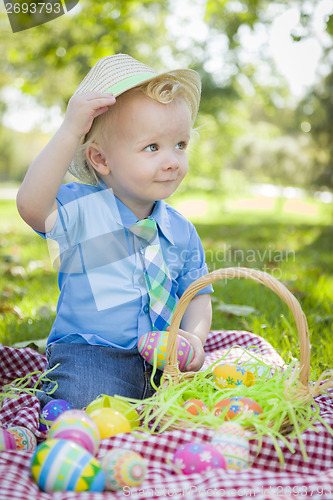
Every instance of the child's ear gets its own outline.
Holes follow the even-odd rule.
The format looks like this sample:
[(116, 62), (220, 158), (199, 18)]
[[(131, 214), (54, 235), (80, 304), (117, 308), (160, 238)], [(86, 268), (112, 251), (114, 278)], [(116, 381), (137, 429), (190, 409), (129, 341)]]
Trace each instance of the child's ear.
[(101, 146), (95, 143), (91, 143), (86, 151), (86, 156), (88, 160), (95, 170), (101, 175), (106, 175), (110, 173), (110, 169)]

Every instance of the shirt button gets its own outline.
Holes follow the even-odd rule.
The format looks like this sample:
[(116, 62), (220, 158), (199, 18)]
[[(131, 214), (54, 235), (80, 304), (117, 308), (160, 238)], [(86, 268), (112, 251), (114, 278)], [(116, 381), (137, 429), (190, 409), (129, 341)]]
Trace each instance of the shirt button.
[(145, 248), (143, 247), (142, 246), (139, 250), (142, 255), (145, 253)]
[(148, 313), (149, 311), (149, 307), (147, 303), (143, 308), (144, 313)]

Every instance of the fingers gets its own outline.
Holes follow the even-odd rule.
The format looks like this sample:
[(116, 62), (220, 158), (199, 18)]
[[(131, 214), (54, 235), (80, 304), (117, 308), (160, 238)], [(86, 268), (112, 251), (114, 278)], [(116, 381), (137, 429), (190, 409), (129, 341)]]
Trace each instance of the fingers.
[(77, 94), (72, 97), (71, 100), (76, 101), (97, 102), (102, 106), (107, 104), (111, 102), (115, 102), (115, 98), (113, 94), (112, 93), (94, 92), (87, 92), (85, 93)]
[[(205, 360), (205, 355), (202, 343), (200, 339), (196, 336), (186, 331), (179, 329), (178, 331), (178, 335), (184, 338), (189, 341), (193, 348), (194, 356), (190, 363), (186, 366), (186, 371), (199, 371), (202, 366)], [(167, 327), (167, 331), (169, 331), (171, 327)]]
[(100, 115), (106, 112), (107, 110), (108, 112), (108, 107), (106, 106), (99, 108), (95, 110), (94, 117), (95, 118)]
[(91, 127), (94, 119), (100, 115), (108, 111), (109, 107), (115, 104), (116, 100), (112, 93), (92, 92), (86, 92), (88, 93), (75, 94), (69, 101), (64, 122), (64, 125), (70, 133), (78, 139), (87, 134)]

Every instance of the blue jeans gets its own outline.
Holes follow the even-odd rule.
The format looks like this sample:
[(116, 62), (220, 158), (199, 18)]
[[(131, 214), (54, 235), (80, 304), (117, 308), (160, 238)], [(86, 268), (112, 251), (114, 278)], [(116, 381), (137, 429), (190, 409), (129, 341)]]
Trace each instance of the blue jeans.
[[(76, 343), (55, 343), (48, 347), (46, 352), (48, 361), (47, 369), (53, 368), (57, 363), (61, 364), (48, 374), (47, 378), (58, 383), (58, 387), (54, 393), (50, 395), (46, 394), (54, 388), (55, 383), (45, 381), (40, 388), (43, 392), (36, 392), (42, 408), (50, 401), (54, 399), (63, 399), (69, 402), (74, 408), (82, 409), (101, 394), (106, 394), (110, 396), (119, 395), (130, 398), (143, 399), (150, 397), (155, 392), (150, 382), (152, 367), (140, 355), (137, 348), (128, 350), (110, 347)], [(162, 373), (159, 369), (155, 374), (154, 381), (158, 387)]]

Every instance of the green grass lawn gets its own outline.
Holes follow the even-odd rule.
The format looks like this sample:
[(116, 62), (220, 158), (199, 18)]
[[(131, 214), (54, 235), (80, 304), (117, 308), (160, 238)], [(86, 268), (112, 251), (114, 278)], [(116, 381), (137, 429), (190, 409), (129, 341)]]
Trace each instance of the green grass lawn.
[[(205, 247), (208, 266), (211, 271), (221, 267), (245, 266), (269, 272), (285, 284), (300, 302), (308, 320), (312, 350), (312, 376), (316, 379), (321, 371), (332, 367), (333, 351), (332, 335), (333, 313), (333, 259), (332, 250), (333, 232), (328, 212), (322, 205), (313, 217), (296, 213), (238, 208), (229, 211), (227, 204), (219, 206), (215, 199), (207, 203), (205, 215), (194, 215), (193, 219)], [(0, 342), (8, 346), (18, 342), (47, 337), (55, 315), (58, 293), (57, 276), (50, 259), (46, 242), (32, 231), (18, 216), (14, 201), (0, 201)], [(213, 329), (235, 329), (252, 331), (266, 338), (278, 351), (287, 362), (292, 357), (299, 358), (298, 338), (292, 316), (281, 299), (265, 287), (242, 278), (215, 283), (213, 299), (214, 306)], [(230, 305), (251, 306), (253, 311), (244, 308), (226, 307)], [(174, 198), (173, 203), (177, 206), (181, 200)]]

